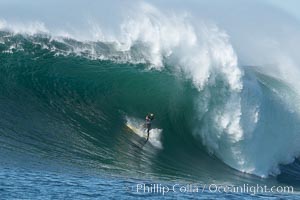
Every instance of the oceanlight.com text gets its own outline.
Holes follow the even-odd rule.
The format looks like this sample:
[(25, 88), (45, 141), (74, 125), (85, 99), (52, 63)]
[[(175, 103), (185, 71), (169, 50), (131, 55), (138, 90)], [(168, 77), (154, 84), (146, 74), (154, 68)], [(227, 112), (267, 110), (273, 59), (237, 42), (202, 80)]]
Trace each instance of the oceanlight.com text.
[(151, 184), (143, 183), (139, 183), (135, 185), (128, 188), (133, 192), (139, 194), (157, 194), (166, 195), (169, 193), (226, 193), (244, 193), (251, 194), (256, 195), (254, 194), (272, 193), (291, 194), (295, 192), (293, 186), (276, 186), (258, 185), (260, 184), (252, 185), (248, 184), (238, 185), (232, 185), (210, 184), (178, 184), (168, 185), (156, 183)]

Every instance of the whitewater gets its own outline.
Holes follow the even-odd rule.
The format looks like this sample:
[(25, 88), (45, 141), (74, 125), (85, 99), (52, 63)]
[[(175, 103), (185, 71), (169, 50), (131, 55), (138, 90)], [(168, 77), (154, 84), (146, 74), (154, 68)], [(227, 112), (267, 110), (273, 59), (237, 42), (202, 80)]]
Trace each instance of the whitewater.
[[(71, 22), (64, 26), (54, 18), (40, 17), (41, 10), (33, 17), (23, 16), (23, 20), (0, 14), (0, 111), (1, 155), (7, 158), (3, 165), (4, 169), (17, 168), (21, 156), (29, 159), (28, 164), (21, 164), (25, 169), (35, 166), (39, 171), (43, 171), (43, 166), (50, 166), (49, 173), (55, 173), (59, 166), (67, 164), (66, 169), (89, 171), (102, 174), (104, 183), (110, 175), (122, 182), (110, 184), (117, 188), (128, 178), (170, 181), (176, 180), (189, 181), (216, 181), (222, 184), (256, 183), (269, 184), (299, 184), (300, 134), (299, 130), (300, 114), (299, 104), (300, 100), (298, 82), (299, 72), (297, 50), (292, 44), (300, 44), (296, 36), (300, 29), (299, 23), (265, 3), (246, 3), (251, 8), (257, 8), (259, 13), (279, 13), (267, 17), (265, 21), (280, 18), (279, 23), (288, 27), (281, 32), (268, 34), (276, 28), (272, 24), (255, 31), (253, 24), (241, 31), (232, 25), (247, 24), (247, 19), (232, 20), (231, 16), (221, 17), (224, 13), (221, 8), (212, 9), (213, 3), (202, 2), (198, 4), (192, 1), (186, 5), (176, 1), (172, 4), (157, 2), (121, 3), (114, 6), (114, 2), (104, 6), (99, 15), (90, 5), (85, 8), (92, 10), (87, 19), (81, 18), (83, 14), (73, 11), (65, 18)], [(125, 126), (142, 127), (144, 116), (150, 112), (155, 113), (154, 128), (150, 140), (152, 144), (143, 146), (143, 127), (135, 134)], [(108, 21), (104, 20), (112, 10), (116, 14)], [(238, 2), (235, 12), (239, 13), (244, 7)], [(66, 15), (65, 10), (59, 7), (57, 15)], [(78, 181), (84, 185), (89, 175)], [(11, 175), (17, 177), (20, 169), (16, 169)], [(51, 8), (54, 4), (48, 2), (47, 7)], [(287, 40), (285, 34), (293, 35)], [(251, 35), (242, 35), (251, 30)], [(73, 19), (72, 12), (78, 16)]]

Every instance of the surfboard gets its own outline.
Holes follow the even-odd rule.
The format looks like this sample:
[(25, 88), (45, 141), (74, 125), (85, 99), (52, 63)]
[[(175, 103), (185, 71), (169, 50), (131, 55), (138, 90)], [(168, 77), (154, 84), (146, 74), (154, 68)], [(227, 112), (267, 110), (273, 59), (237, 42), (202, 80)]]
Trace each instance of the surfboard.
[(145, 138), (145, 137), (142, 131), (139, 129), (135, 127), (130, 124), (126, 124), (126, 126), (130, 129), (136, 134), (141, 137)]

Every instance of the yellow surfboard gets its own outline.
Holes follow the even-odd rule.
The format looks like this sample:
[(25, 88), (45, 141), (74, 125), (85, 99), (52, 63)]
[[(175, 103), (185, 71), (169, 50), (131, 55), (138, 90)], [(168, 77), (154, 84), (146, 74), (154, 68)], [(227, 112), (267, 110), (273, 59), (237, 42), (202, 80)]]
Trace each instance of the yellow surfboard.
[(136, 128), (128, 124), (125, 125), (130, 129), (135, 132), (139, 132), (139, 129)]
[(140, 129), (130, 124), (126, 124), (127, 127), (131, 130), (132, 130), (132, 132), (141, 137), (145, 137), (145, 133), (144, 133), (143, 129)]

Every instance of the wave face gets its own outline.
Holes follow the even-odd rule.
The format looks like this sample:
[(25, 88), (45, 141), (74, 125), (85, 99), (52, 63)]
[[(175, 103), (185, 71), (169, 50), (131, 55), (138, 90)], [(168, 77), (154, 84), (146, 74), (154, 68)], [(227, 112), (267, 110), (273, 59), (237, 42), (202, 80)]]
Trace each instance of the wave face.
[[(67, 159), (105, 169), (127, 173), (140, 173), (140, 167), (155, 165), (155, 170), (147, 170), (155, 174), (165, 170), (165, 174), (175, 176), (180, 174), (178, 168), (196, 172), (201, 165), (201, 171), (196, 173), (206, 173), (209, 178), (220, 169), (229, 170), (222, 163), (239, 171), (263, 177), (280, 174), (280, 165), (292, 163), (299, 154), (299, 92), (283, 77), (274, 76), (273, 71), (269, 73), (269, 67), (246, 67), (238, 64), (238, 57), (227, 33), (211, 23), (195, 23), (191, 15), (185, 13), (181, 14), (166, 13), (144, 2), (133, 15), (119, 23), (118, 34), (112, 35), (103, 34), (95, 40), (81, 40), (70, 35), (60, 35), (52, 33), (43, 23), (15, 24), (2, 20), (0, 24), (0, 72), (0, 83), (1, 141), (4, 149), (14, 152), (24, 151), (30, 154)], [(140, 138), (132, 135), (126, 127), (126, 117), (142, 119), (148, 111), (156, 114), (155, 126), (162, 130), (161, 144), (163, 148), (157, 149), (146, 146), (140, 157), (132, 147), (138, 145)], [(183, 162), (172, 169), (173, 162), (179, 159)], [(217, 163), (217, 167), (212, 170), (209, 163)], [(136, 171), (130, 172), (134, 167)]]

